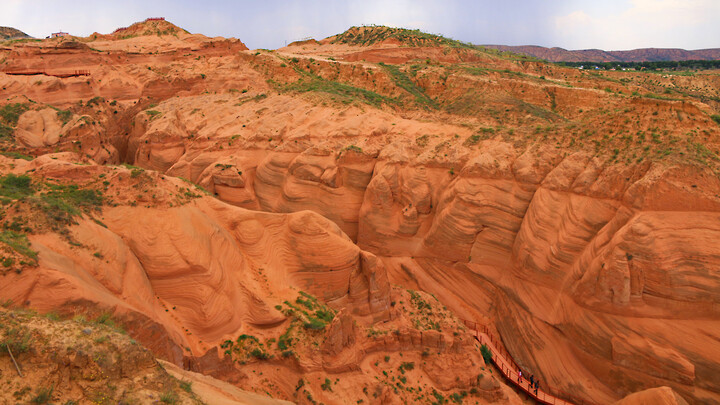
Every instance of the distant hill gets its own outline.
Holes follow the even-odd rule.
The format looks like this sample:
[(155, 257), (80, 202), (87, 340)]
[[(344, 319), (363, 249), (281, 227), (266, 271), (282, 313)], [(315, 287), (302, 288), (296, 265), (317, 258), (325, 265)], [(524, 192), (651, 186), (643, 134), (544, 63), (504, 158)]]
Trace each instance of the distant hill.
[(434, 46), (445, 46), (475, 48), (473, 45), (465, 43), (438, 35), (426, 33), (416, 29), (414, 30), (402, 28), (396, 28), (384, 26), (355, 26), (342, 33), (328, 38), (323, 41), (335, 44), (343, 44), (363, 46), (369, 46), (380, 43), (404, 45), (413, 47)]
[(720, 49), (689, 50), (670, 48), (647, 48), (624, 51), (605, 51), (598, 49), (576, 50), (568, 50), (556, 47), (550, 48), (538, 46), (516, 46), (494, 45), (486, 45), (484, 47), (528, 55), (553, 62), (629, 62), (662, 61), (705, 60), (720, 60)]
[(126, 38), (140, 36), (159, 35), (175, 35), (182, 32), (189, 34), (187, 31), (162, 18), (149, 18), (143, 21), (135, 23), (127, 27), (118, 28), (110, 35), (117, 38)]
[(0, 40), (4, 40), (24, 38), (30, 38), (30, 36), (23, 32), (14, 28), (10, 27), (0, 27)]

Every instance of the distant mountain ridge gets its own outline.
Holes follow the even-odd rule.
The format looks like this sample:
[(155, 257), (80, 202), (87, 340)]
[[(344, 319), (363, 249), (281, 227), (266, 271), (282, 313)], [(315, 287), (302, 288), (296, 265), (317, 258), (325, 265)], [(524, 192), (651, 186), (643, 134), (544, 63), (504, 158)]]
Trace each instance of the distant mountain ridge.
[(673, 48), (645, 48), (623, 51), (606, 51), (598, 49), (576, 50), (568, 50), (557, 47), (550, 48), (531, 45), (525, 46), (483, 45), (487, 48), (495, 49), (528, 55), (553, 62), (639, 62), (699, 60), (720, 60), (720, 48), (693, 50), (688, 50)]
[(17, 29), (10, 27), (0, 27), (0, 40), (5, 40), (23, 38), (30, 38), (30, 36), (23, 32)]

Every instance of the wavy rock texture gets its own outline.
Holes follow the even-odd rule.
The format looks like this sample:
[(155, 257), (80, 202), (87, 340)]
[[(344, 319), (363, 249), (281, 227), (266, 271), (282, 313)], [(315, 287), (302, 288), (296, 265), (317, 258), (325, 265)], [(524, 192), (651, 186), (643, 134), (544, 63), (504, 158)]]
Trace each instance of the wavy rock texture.
[[(720, 256), (716, 246), (720, 185), (711, 172), (680, 166), (612, 164), (582, 152), (564, 155), (551, 148), (519, 150), (506, 142), (484, 141), (474, 153), (455, 151), (455, 166), (449, 170), (442, 157), (417, 155), (417, 146), (397, 140), (381, 146), (367, 140), (361, 147), (338, 150), (338, 145), (294, 151), (203, 152), (189, 164), (184, 161), (196, 153), (187, 151), (173, 163), (140, 162), (159, 169), (171, 166), (167, 173), (188, 175), (231, 203), (278, 213), (310, 209), (332, 220), (363, 248), (380, 256), (426, 258), (415, 265), (391, 266), (391, 280), (404, 283), (430, 272), (436, 284), (418, 286), (442, 295), (453, 309), (483, 319), (488, 313), (519, 364), (555, 388), (600, 402), (611, 401), (638, 390), (664, 384), (693, 399), (717, 398), (718, 382), (714, 372), (720, 353), (709, 348), (718, 334), (718, 277), (713, 270)], [(464, 282), (449, 281), (457, 271), (465, 272)], [(334, 125), (351, 125), (342, 119)]]
[[(184, 206), (165, 209), (121, 206), (104, 210), (103, 226), (86, 219), (71, 230), (77, 244), (96, 250), (94, 254), (78, 250), (54, 233), (32, 237), (33, 247), (39, 251), (40, 266), (32, 271), (7, 274), (0, 290), (2, 296), (44, 311), (99, 306), (113, 311), (122, 318), (132, 319), (135, 331), (147, 346), (177, 363), (183, 358), (183, 347), (197, 355), (248, 326), (276, 325), (286, 319), (274, 306), (293, 289), (304, 290), (321, 298), (333, 306), (376, 319), (385, 319), (388, 315), (389, 284), (383, 264), (372, 254), (361, 250), (329, 220), (309, 211), (287, 214), (274, 214), (246, 211), (207, 197)], [(69, 172), (77, 171), (77, 181), (93, 175), (92, 171), (48, 159), (47, 166), (31, 162), (38, 172), (69, 178)]]

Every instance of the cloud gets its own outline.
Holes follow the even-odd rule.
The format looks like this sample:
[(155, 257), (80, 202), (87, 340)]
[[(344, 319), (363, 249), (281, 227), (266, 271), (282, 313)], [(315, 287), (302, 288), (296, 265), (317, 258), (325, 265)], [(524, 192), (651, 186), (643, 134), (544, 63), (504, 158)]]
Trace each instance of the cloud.
[(581, 9), (577, 9), (567, 14), (555, 17), (555, 38), (571, 49), (594, 47), (609, 50), (628, 49), (644, 47), (680, 47), (685, 48), (718, 47), (717, 38), (720, 38), (720, 26), (715, 23), (720, 12), (720, 2), (713, 0), (631, 0), (628, 7), (617, 13), (607, 13), (597, 12), (590, 14)]
[(251, 47), (277, 48), (292, 40), (310, 36), (320, 39), (343, 31), (353, 25), (378, 24), (418, 29), (480, 44), (497, 43), (501, 44), (559, 46), (571, 49), (600, 48), (611, 50), (644, 47), (680, 47), (693, 49), (719, 46), (720, 30), (720, 0), (503, 0), (376, 0), (204, 0), (200, 2), (189, 0), (126, 0), (122, 2), (89, 2), (85, 0), (0, 0), (0, 26), (11, 26), (38, 37), (43, 37), (56, 30), (62, 29), (76, 35), (88, 35), (95, 31), (105, 33), (151, 16), (163, 16), (192, 32), (215, 36), (238, 37)]

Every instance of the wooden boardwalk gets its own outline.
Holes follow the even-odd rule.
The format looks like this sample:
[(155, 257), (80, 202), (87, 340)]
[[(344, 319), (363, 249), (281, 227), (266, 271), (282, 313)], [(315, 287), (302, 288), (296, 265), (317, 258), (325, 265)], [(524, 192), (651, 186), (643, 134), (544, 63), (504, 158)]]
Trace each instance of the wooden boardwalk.
[[(523, 373), (523, 377), (521, 382), (518, 381), (518, 372), (520, 369), (498, 339), (494, 338), (488, 328), (483, 325), (471, 321), (463, 320), (463, 324), (475, 332), (476, 339), (482, 344), (486, 345), (492, 353), (492, 361), (497, 368), (508, 381), (534, 399), (539, 403), (553, 405), (595, 405), (595, 404), (556, 390), (549, 390), (553, 392), (553, 395), (543, 390), (543, 381), (540, 382), (540, 387), (535, 395), (535, 389), (530, 387), (528, 376)], [(561, 395), (565, 398), (572, 398), (573, 402), (556, 396)]]

